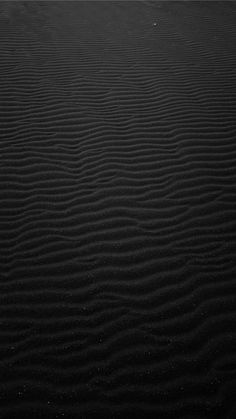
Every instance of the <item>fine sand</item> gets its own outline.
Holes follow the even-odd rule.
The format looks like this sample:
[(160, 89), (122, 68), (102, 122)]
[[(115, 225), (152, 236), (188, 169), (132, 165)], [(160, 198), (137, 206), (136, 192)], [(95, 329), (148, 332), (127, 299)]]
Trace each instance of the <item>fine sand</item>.
[(0, 4), (0, 419), (77, 418), (236, 419), (236, 173), (236, 2), (228, 2), (76, 1), (7, 1)]

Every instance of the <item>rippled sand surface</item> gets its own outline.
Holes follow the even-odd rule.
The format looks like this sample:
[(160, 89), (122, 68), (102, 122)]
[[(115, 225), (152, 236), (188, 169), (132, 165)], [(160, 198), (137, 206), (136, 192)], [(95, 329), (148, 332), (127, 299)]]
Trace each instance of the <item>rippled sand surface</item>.
[(81, 418), (230, 419), (236, 418), (235, 392), (236, 384), (236, 57), (236, 2), (170, 1), (88, 1), (0, 2), (0, 389), (1, 419)]

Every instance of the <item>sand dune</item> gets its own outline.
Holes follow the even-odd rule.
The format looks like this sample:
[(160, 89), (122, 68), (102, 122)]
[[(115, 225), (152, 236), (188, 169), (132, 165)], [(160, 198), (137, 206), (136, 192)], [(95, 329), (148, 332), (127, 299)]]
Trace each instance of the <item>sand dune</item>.
[(234, 391), (236, 384), (236, 341), (235, 288), (236, 214), (235, 203), (236, 167), (236, 77), (235, 73), (236, 7), (233, 2), (91, 2), (19, 2), (0, 3), (0, 248), (0, 345), (1, 361), (0, 376), (1, 418), (119, 418), (234, 418), (236, 414)]

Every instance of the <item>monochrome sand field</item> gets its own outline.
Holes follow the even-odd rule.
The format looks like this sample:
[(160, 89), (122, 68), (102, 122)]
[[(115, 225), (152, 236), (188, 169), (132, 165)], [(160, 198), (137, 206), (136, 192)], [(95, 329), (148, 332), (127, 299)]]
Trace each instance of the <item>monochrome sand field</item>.
[(236, 419), (236, 174), (236, 2), (172, 1), (7, 1), (0, 3), (0, 413), (0, 418), (75, 418)]

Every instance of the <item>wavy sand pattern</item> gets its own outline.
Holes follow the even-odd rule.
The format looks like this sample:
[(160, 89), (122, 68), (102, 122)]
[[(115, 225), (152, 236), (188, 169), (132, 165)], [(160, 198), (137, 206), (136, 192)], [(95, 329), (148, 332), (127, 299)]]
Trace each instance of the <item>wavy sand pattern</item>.
[(236, 75), (235, 70), (236, 4), (232, 2), (35, 2), (9, 2), (0, 3), (0, 247), (0, 384), (1, 418), (163, 418), (199, 419), (236, 417), (235, 395), (236, 381), (236, 198)]

